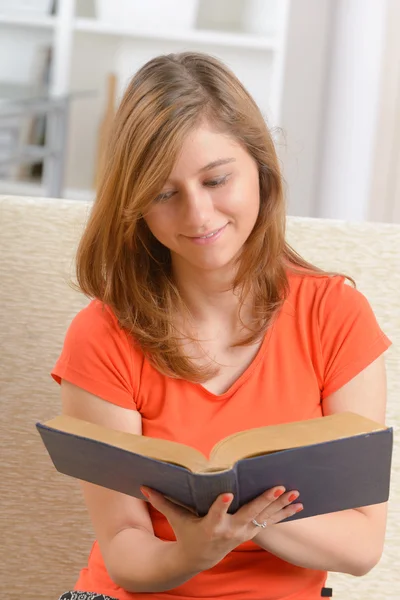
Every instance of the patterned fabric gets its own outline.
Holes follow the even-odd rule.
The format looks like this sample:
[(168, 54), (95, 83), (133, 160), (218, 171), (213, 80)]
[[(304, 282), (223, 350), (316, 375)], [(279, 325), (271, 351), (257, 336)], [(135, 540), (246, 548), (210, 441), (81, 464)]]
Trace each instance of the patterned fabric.
[(99, 594), (91, 592), (70, 591), (65, 593), (60, 596), (59, 600), (118, 600), (118, 599), (103, 595), (104, 594)]
[[(72, 591), (64, 593), (62, 596), (60, 596), (59, 600), (119, 600), (102, 594), (93, 593), (91, 592)], [(321, 597), (332, 597), (332, 588), (323, 588), (321, 591)]]

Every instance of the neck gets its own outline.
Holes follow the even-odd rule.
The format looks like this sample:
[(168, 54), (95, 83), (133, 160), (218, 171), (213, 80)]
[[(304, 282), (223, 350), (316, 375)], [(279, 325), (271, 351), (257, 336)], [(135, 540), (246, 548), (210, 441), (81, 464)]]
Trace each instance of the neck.
[[(238, 292), (233, 292), (232, 283), (234, 276), (234, 268), (231, 266), (209, 271), (181, 265), (173, 265), (174, 280), (195, 322), (199, 324), (210, 325), (214, 323), (237, 330), (240, 325), (239, 314), (240, 301)], [(250, 304), (247, 300), (242, 310), (242, 318), (246, 322), (245, 316), (250, 314)]]

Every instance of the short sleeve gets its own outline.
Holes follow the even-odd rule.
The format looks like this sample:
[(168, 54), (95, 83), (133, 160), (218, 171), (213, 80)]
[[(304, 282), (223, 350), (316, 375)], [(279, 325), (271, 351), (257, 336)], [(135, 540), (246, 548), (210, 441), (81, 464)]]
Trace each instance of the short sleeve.
[(132, 345), (127, 335), (119, 326), (117, 320), (110, 310), (98, 301), (94, 300), (75, 316), (68, 329), (65, 338), (61, 354), (51, 374), (55, 381), (59, 384), (64, 379), (105, 400), (125, 408), (136, 409), (135, 396), (135, 389), (132, 373)]
[(346, 283), (343, 277), (336, 276), (328, 279), (318, 306), (318, 323), (320, 335), (320, 350), (322, 355), (323, 375), (322, 398), (326, 398), (348, 382), (376, 359), (392, 344), (382, 331), (367, 299), (361, 292)]

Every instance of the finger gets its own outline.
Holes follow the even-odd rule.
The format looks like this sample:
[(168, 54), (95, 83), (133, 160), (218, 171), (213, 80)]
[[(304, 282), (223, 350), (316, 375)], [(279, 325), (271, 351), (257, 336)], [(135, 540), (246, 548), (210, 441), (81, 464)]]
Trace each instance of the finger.
[(211, 506), (205, 519), (209, 525), (213, 527), (221, 521), (221, 520), (226, 514), (234, 498), (233, 494), (229, 493), (225, 493), (217, 497), (217, 498)]
[[(299, 503), (293, 504), (299, 498), (299, 491), (292, 491), (284, 494), (277, 500), (271, 504), (258, 515), (255, 519), (257, 523), (265, 523), (269, 525), (277, 523), (302, 510), (303, 510), (303, 505)], [(256, 524), (253, 519), (251, 523)]]
[[(271, 515), (267, 513), (267, 511), (262, 512), (256, 519), (259, 524), (265, 523), (267, 527), (278, 523), (286, 519), (303, 510), (303, 504), (299, 503), (295, 503), (284, 507), (280, 510), (276, 512)], [(256, 525), (253, 522), (252, 525)]]
[(238, 510), (235, 515), (235, 520), (243, 524), (248, 523), (263, 511), (267, 509), (268, 507), (285, 493), (285, 488), (282, 486), (277, 486), (267, 491), (252, 501), (248, 503)]
[(294, 491), (287, 492), (283, 494), (266, 507), (262, 512), (266, 519), (271, 518), (275, 514), (279, 512), (287, 506), (293, 503), (300, 495), (298, 491), (294, 489)]
[[(297, 490), (293, 490), (284, 494), (283, 494), (276, 500), (270, 504), (263, 510), (257, 515), (256, 520), (259, 523), (270, 522), (278, 522), (287, 517), (280, 517), (275, 521), (274, 517), (277, 513), (279, 515), (282, 511), (284, 509), (293, 503), (300, 495)], [(290, 515), (294, 514), (293, 511), (288, 511)], [(253, 525), (254, 523), (254, 519), (252, 519)]]
[(183, 508), (166, 499), (163, 495), (156, 491), (146, 487), (142, 486), (140, 489), (142, 493), (148, 500), (154, 508), (163, 514), (171, 524), (174, 519), (181, 518), (190, 515), (191, 513)]

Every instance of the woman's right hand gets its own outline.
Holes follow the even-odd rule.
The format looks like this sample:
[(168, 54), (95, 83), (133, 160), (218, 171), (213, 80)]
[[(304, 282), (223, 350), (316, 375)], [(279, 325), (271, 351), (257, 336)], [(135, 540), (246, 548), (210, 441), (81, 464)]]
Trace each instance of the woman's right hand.
[(187, 510), (173, 503), (157, 492), (148, 488), (141, 488), (142, 492), (148, 499), (152, 506), (167, 518), (175, 534), (179, 555), (189, 571), (199, 572), (210, 569), (223, 559), (227, 554), (239, 545), (254, 538), (260, 531), (260, 527), (254, 524), (253, 519), (260, 523), (266, 523), (267, 527), (283, 520), (302, 510), (303, 506), (294, 502), (299, 495), (297, 491), (286, 492), (282, 485), (271, 489), (242, 507), (233, 515), (227, 513), (234, 496), (228, 493), (220, 495), (211, 506), (208, 513), (205, 517), (199, 517)]

